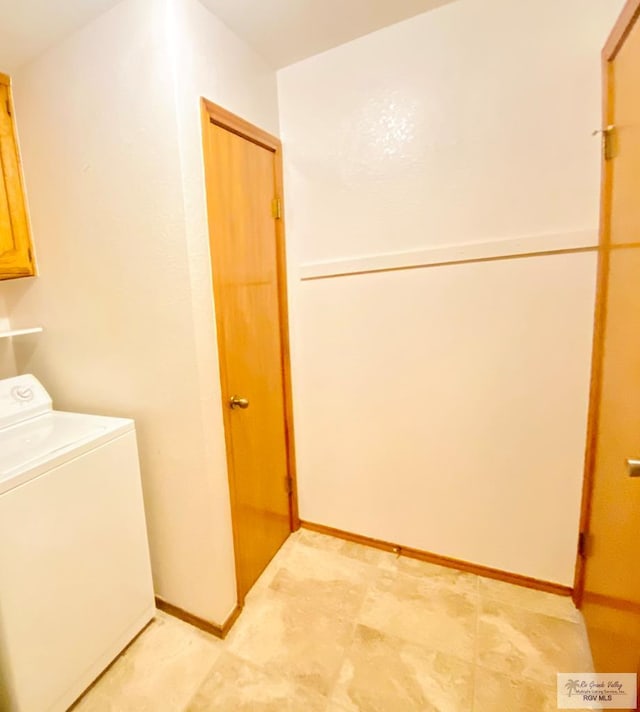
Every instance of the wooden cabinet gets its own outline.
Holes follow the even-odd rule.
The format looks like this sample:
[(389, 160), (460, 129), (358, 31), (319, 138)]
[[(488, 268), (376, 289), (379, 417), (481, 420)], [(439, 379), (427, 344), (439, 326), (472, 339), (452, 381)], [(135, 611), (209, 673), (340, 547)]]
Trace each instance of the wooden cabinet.
[(0, 72), (0, 164), (2, 180), (0, 184), (0, 280), (34, 275), (35, 271), (26, 206), (18, 147), (13, 114), (10, 78)]

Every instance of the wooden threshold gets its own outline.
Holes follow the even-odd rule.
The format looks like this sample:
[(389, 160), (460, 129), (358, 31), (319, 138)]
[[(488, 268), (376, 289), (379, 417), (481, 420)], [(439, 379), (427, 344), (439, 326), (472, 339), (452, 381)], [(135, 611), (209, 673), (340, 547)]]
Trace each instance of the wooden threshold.
[(225, 638), (242, 611), (242, 606), (237, 605), (222, 626), (216, 624), (194, 615), (177, 606), (168, 602), (157, 596), (155, 599), (157, 608), (168, 614), (173, 616), (221, 639)]
[(422, 550), (396, 544), (310, 522), (301, 521), (302, 527), (313, 531), (411, 558), (466, 572), (528, 588), (565, 596), (571, 596), (574, 591), (571, 587), (493, 568), (436, 554)]

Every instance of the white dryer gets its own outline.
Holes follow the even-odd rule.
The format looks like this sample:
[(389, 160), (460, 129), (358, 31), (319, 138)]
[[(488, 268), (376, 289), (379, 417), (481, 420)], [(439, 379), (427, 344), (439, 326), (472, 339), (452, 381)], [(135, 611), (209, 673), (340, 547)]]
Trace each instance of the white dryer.
[(4, 712), (61, 712), (67, 709), (153, 617), (155, 610), (134, 425), (132, 420), (53, 411), (50, 397), (34, 376), (26, 375), (0, 381), (0, 709)]

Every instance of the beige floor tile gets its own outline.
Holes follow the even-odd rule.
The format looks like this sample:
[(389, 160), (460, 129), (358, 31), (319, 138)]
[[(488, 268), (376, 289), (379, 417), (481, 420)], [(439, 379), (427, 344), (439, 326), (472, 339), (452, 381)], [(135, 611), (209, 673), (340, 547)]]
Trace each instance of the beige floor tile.
[(226, 641), (228, 650), (241, 658), (261, 667), (269, 674), (283, 675), (322, 694), (327, 694), (334, 683), (346, 650), (351, 641), (354, 624), (349, 620), (343, 620), (326, 608), (315, 608), (306, 601), (271, 590), (247, 608)]
[(506, 675), (478, 667), (475, 671), (473, 712), (556, 712), (556, 689), (532, 682), (523, 678), (513, 678)]
[(334, 700), (330, 700), (326, 708), (325, 712), (348, 712), (348, 710), (343, 706), (339, 704)]
[(446, 586), (456, 591), (476, 595), (478, 591), (478, 576), (451, 568), (403, 556), (398, 557), (394, 556), (383, 561), (382, 568), (408, 575), (420, 577), (424, 583), (431, 583), (437, 586)]
[[(505, 675), (477, 667), (475, 673), (474, 686), (475, 690), (473, 712), (557, 712), (557, 692), (556, 687), (547, 687), (521, 678), (515, 679)], [(588, 712), (583, 709), (576, 712)]]
[(245, 597), (245, 602), (247, 603), (263, 594), (269, 587), (274, 578), (278, 573), (286, 564), (287, 559), (296, 546), (296, 535), (292, 534), (284, 543), (280, 549), (269, 563), (254, 585)]
[(473, 669), (471, 664), (436, 651), (431, 651), (363, 626), (358, 626), (355, 633), (354, 642), (348, 652), (331, 700), (342, 707), (348, 712), (470, 712), (471, 706)]
[(521, 677), (551, 687), (555, 686), (557, 672), (585, 672), (591, 670), (591, 661), (584, 627), (580, 624), (492, 601), (482, 601), (478, 629), (478, 664), (486, 668), (506, 674), (517, 679)]
[(437, 585), (427, 578), (387, 571), (371, 586), (358, 618), (358, 622), (393, 636), (470, 661), (474, 656), (477, 615), (477, 599), (475, 595), (444, 585)]
[(85, 695), (74, 708), (74, 712), (176, 712), (184, 709), (194, 692), (211, 669), (222, 652), (222, 642), (172, 617), (159, 613), (156, 619)]
[(269, 589), (295, 598), (299, 605), (325, 609), (342, 618), (354, 617), (361, 606), (368, 586), (380, 574), (376, 567), (343, 556), (337, 553), (297, 544), (288, 556), (271, 582)]
[(394, 558), (394, 554), (369, 546), (363, 545), (353, 542), (347, 541), (343, 541), (339, 553), (350, 558), (358, 560), (375, 565), (380, 565), (386, 558)]
[[(473, 690), (475, 712), (547, 712), (555, 709), (556, 671), (590, 671), (591, 661), (582, 619), (566, 599), (497, 582), (303, 530), (291, 536), (248, 595), (244, 611), (224, 643), (160, 612), (158, 619), (107, 672), (74, 709), (81, 712), (185, 712), (230, 711), (325, 712), (471, 712)], [(477, 655), (475, 673), (469, 672)]]
[(319, 533), (311, 530), (301, 529), (298, 533), (298, 537), (297, 541), (303, 545), (337, 553), (350, 558), (370, 564), (377, 565), (387, 553), (373, 547), (367, 546)]
[(328, 702), (323, 696), (298, 684), (291, 677), (270, 675), (251, 664), (225, 651), (187, 707), (188, 712), (325, 712)]
[(481, 597), (519, 607), (547, 615), (561, 618), (575, 622), (582, 622), (582, 617), (569, 596), (562, 596), (518, 586), (501, 581), (484, 578), (479, 578), (479, 590)]

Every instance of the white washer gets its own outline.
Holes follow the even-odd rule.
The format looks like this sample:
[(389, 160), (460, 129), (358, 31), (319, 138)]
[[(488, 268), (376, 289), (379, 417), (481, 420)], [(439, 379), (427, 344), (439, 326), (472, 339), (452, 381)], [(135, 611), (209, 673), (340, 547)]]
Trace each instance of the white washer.
[(0, 711), (5, 712), (60, 712), (66, 710), (153, 617), (155, 610), (134, 425), (132, 420), (53, 411), (51, 400), (43, 386), (32, 375), (0, 380)]

